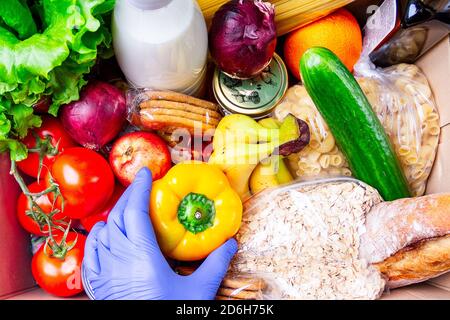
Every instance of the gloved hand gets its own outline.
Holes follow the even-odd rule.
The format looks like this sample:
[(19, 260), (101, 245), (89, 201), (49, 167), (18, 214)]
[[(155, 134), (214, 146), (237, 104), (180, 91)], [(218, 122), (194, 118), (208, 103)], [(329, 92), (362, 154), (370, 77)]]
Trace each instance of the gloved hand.
[(214, 299), (217, 291), (224, 276), (231, 260), (237, 250), (237, 242), (232, 238), (213, 252), (209, 256), (197, 270), (191, 276), (180, 276), (171, 269), (159, 248), (149, 216), (149, 199), (152, 181), (150, 170), (142, 169), (137, 175), (135, 181), (125, 192), (109, 215), (107, 223), (100, 222), (95, 225), (88, 237), (86, 244), (82, 272), (83, 285), (90, 299), (166, 299), (174, 300), (207, 299)]

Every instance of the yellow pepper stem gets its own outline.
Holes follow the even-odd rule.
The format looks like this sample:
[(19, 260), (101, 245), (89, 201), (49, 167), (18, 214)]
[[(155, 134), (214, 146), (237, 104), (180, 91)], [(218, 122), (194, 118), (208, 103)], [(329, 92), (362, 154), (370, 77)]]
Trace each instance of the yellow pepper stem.
[(178, 208), (178, 220), (185, 228), (187, 230), (194, 234), (196, 234), (204, 231), (213, 225), (213, 223), (215, 216), (215, 209), (214, 202), (206, 197), (205, 195), (194, 193), (190, 193), (182, 199)]

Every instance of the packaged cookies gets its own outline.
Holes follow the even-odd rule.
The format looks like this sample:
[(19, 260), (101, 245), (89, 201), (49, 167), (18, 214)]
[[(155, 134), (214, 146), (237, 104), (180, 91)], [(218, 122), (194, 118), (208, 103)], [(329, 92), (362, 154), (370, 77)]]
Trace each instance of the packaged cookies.
[(127, 100), (129, 119), (132, 124), (144, 130), (158, 131), (163, 134), (169, 135), (177, 131), (195, 136), (201, 136), (208, 132), (213, 131), (221, 119), (221, 115), (218, 110), (218, 106), (214, 103), (171, 91), (157, 91), (142, 89), (134, 89), (127, 92)]

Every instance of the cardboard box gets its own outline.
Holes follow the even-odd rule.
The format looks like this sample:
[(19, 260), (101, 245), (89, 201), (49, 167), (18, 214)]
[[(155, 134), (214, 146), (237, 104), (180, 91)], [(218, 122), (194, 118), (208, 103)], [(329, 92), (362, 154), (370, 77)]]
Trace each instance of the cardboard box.
[[(6, 155), (0, 155), (0, 220), (0, 233), (2, 237), (0, 244), (0, 251), (2, 255), (0, 262), (0, 298), (41, 300), (46, 299), (59, 299), (45, 293), (35, 286), (30, 270), (31, 255), (30, 250), (29, 237), (18, 225), (15, 214), (15, 205), (19, 190), (13, 179), (9, 175), (9, 162)], [(450, 192), (450, 92), (449, 88), (450, 82), (450, 38), (447, 37), (419, 60), (418, 64), (428, 78), (433, 91), (441, 118), (442, 133), (436, 161), (428, 184), (427, 193)], [(400, 299), (450, 299), (450, 273), (424, 283), (393, 290), (385, 294), (382, 298), (387, 300)], [(379, 0), (362, 0), (356, 2), (349, 7), (361, 23), (367, 18), (367, 8), (371, 5), (379, 3)], [(75, 299), (87, 299), (82, 294)]]
[(450, 39), (448, 37), (443, 40), (417, 62), (417, 66), (421, 67), (428, 79), (434, 94), (435, 100), (439, 110), (441, 131), (440, 142), (434, 167), (428, 182), (427, 189), (428, 194), (443, 192), (450, 192), (450, 101), (450, 92), (449, 88), (450, 82)]
[(21, 228), (16, 217), (16, 204), (19, 193), (19, 188), (14, 179), (9, 173), (10, 166), (9, 157), (5, 154), (0, 154), (0, 233), (1, 237), (0, 246), (0, 251), (1, 255), (0, 262), (0, 299), (7, 297), (21, 291), (34, 287), (35, 283), (30, 272), (31, 258), (30, 236)]

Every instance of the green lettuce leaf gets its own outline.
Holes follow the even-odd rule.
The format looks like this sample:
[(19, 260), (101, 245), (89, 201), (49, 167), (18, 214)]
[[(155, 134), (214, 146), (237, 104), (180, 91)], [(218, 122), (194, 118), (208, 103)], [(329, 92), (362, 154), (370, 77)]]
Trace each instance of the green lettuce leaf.
[(2, 24), (17, 32), (19, 39), (25, 39), (31, 36), (37, 32), (37, 27), (33, 18), (30, 10), (26, 3), (27, 2), (16, 0), (0, 0), (0, 19), (2, 20)]
[[(78, 99), (80, 90), (87, 82), (84, 77), (95, 64), (98, 57), (108, 57), (112, 55), (110, 26), (110, 17), (115, 1), (111, 0), (0, 0), (0, 152), (9, 150), (14, 161), (26, 156), (26, 149), (18, 140), (26, 135), (29, 128), (41, 126), (40, 118), (33, 114), (32, 106), (44, 96), (51, 95), (52, 101), (49, 112), (56, 116), (60, 106)], [(39, 15), (39, 21), (32, 20)]]

